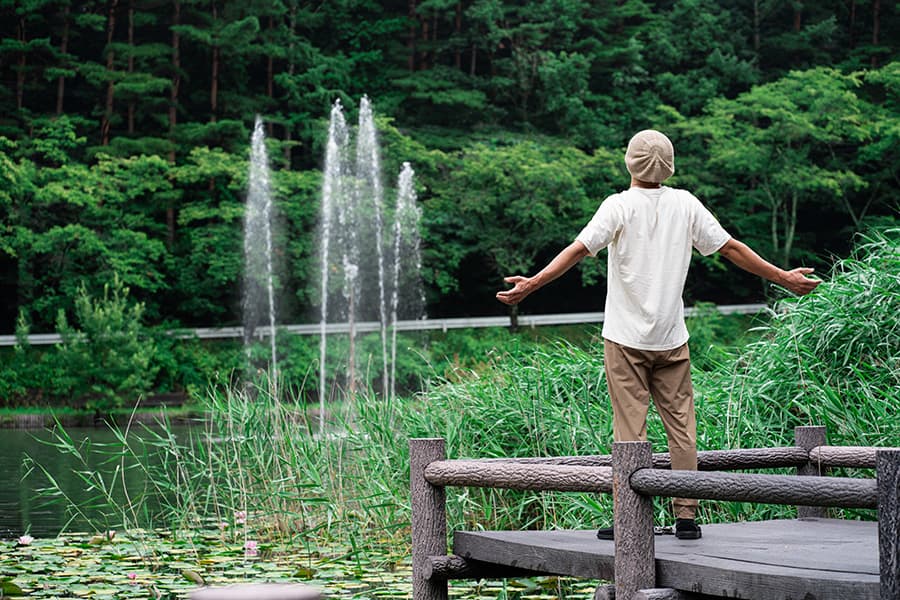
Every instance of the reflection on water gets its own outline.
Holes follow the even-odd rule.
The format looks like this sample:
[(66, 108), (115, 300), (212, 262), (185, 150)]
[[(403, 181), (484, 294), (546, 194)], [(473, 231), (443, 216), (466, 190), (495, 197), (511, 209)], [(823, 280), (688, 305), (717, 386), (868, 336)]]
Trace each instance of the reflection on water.
[[(54, 536), (64, 528), (71, 531), (89, 531), (94, 528), (105, 529), (107, 524), (117, 525), (121, 517), (95, 508), (100, 491), (92, 488), (83, 478), (88, 469), (74, 453), (64, 453), (47, 443), (54, 440), (50, 430), (3, 429), (0, 433), (0, 539), (14, 538), (26, 532), (35, 537)], [(124, 500), (123, 486), (131, 498), (138, 498), (144, 493), (146, 479), (142, 471), (127, 461), (123, 462), (119, 457), (115, 434), (107, 428), (73, 428), (65, 428), (81, 455), (89, 459), (88, 466), (90, 470), (98, 472), (117, 500)], [(48, 477), (38, 468), (27, 469), (26, 456), (45, 469), (66, 495), (80, 507), (87, 507), (84, 515), (73, 514), (65, 498), (41, 494), (40, 490), (49, 487)], [(139, 437), (149, 435), (141, 428), (132, 429), (128, 439), (139, 448)], [(179, 437), (187, 432), (188, 427), (172, 427), (172, 432)], [(151, 499), (141, 509), (153, 509), (153, 504)]]

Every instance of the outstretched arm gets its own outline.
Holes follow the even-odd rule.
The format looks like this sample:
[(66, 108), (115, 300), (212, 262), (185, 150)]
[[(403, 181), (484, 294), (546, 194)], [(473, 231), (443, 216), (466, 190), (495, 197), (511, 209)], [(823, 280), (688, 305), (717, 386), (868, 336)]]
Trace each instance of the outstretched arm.
[(515, 276), (503, 278), (506, 282), (515, 285), (511, 289), (497, 293), (496, 297), (499, 301), (509, 305), (515, 305), (525, 299), (528, 295), (561, 276), (590, 253), (581, 241), (575, 241), (558, 254), (545, 268), (532, 277)]
[(762, 258), (747, 245), (732, 238), (717, 251), (730, 261), (742, 269), (780, 285), (799, 295), (805, 295), (813, 291), (822, 281), (811, 279), (805, 276), (813, 272), (813, 268), (798, 268), (788, 271), (778, 268)]

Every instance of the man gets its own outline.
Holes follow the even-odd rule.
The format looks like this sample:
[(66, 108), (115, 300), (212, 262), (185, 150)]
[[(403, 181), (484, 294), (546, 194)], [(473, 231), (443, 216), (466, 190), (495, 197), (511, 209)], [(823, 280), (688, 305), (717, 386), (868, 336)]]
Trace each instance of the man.
[[(629, 142), (624, 160), (631, 176), (631, 189), (608, 197), (581, 233), (542, 270), (532, 277), (515, 276), (504, 279), (514, 287), (496, 294), (498, 301), (515, 306), (532, 293), (565, 273), (587, 255), (593, 256), (608, 246), (608, 288), (603, 329), (605, 370), (613, 411), (614, 440), (619, 441), (646, 440), (646, 420), (651, 396), (665, 426), (673, 469), (697, 470), (696, 425), (687, 331), (684, 321), (682, 295), (693, 247), (706, 256), (717, 251), (737, 266), (802, 295), (809, 293), (821, 282), (807, 277), (814, 269), (800, 267), (787, 272), (767, 262), (747, 246), (731, 237), (692, 193), (660, 185), (674, 173), (674, 150), (670, 140), (657, 130), (645, 130), (636, 134)], [(680, 539), (700, 539), (702, 529), (695, 523), (697, 500), (675, 498), (676, 536)], [(600, 539), (613, 539), (612, 527), (599, 530)]]

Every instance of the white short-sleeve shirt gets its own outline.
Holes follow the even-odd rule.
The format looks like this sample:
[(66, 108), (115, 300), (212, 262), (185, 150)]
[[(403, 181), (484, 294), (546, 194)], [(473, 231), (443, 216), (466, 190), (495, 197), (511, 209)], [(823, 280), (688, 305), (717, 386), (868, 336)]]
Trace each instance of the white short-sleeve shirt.
[(576, 239), (584, 244), (592, 256), (608, 246), (608, 288), (602, 334), (604, 338), (628, 347), (644, 350), (669, 350), (679, 347), (688, 340), (689, 335), (684, 322), (683, 291), (693, 247), (705, 256), (718, 251), (731, 237), (695, 196), (684, 190), (662, 187), (654, 189), (633, 188), (608, 197)]

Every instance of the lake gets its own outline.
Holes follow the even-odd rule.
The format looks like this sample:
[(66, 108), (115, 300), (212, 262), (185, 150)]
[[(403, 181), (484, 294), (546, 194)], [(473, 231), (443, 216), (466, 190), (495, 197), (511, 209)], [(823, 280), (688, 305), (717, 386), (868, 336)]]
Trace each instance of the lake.
[[(0, 435), (0, 539), (16, 538), (26, 532), (35, 537), (54, 536), (64, 529), (71, 531), (90, 531), (95, 528), (92, 524), (104, 523), (102, 511), (85, 510), (86, 516), (74, 516), (65, 499), (59, 496), (51, 497), (40, 491), (49, 487), (49, 478), (36, 466), (29, 471), (25, 463), (26, 456), (45, 469), (67, 496), (81, 507), (90, 507), (100, 492), (90, 487), (78, 474), (88, 469), (73, 453), (64, 453), (48, 444), (54, 437), (47, 429), (3, 429)], [(65, 431), (82, 454), (91, 456), (90, 468), (104, 474), (102, 479), (112, 491), (114, 497), (120, 500), (124, 498), (121, 473), (116, 476), (116, 469), (121, 463), (119, 459), (107, 460), (98, 457), (98, 450), (102, 450), (116, 441), (114, 433), (105, 427), (67, 427)], [(140, 470), (125, 468), (124, 485), (133, 497), (143, 489), (145, 478)], [(174, 426), (170, 428), (176, 436), (187, 432), (188, 426)], [(142, 428), (133, 428), (128, 439), (136, 439), (141, 433)]]
[[(320, 588), (329, 596), (365, 600), (411, 597), (411, 567), (407, 544), (389, 548), (373, 538), (369, 543), (347, 547), (319, 547), (297, 542), (287, 548), (263, 541), (261, 556), (245, 557), (243, 539), (228, 532), (217, 533), (201, 532), (191, 540), (152, 532), (139, 545), (128, 540), (133, 532), (121, 531), (110, 542), (96, 545), (89, 540), (93, 525), (103, 521), (100, 511), (87, 511), (87, 516), (73, 518), (66, 502), (51, 502), (39, 492), (47, 486), (48, 478), (35, 468), (27, 477), (23, 462), (26, 456), (43, 466), (69, 498), (82, 506), (90, 505), (95, 494), (77, 474), (86, 468), (73, 453), (63, 453), (46, 442), (54, 440), (49, 430), (4, 429), (0, 435), (0, 571), (33, 597), (53, 598), (95, 594), (99, 597), (144, 598), (160, 591), (164, 597), (184, 597), (197, 585), (183, 575), (185, 567), (203, 575), (208, 584), (221, 585), (255, 580), (301, 582)], [(594, 581), (540, 577), (501, 581), (453, 581), (450, 596), (462, 600), (501, 598), (512, 600), (544, 600), (589, 597), (596, 585)], [(75, 445), (84, 451), (117, 447), (115, 434), (106, 428), (71, 428), (65, 428)], [(98, 465), (107, 484), (116, 480), (115, 496), (121, 498), (121, 482), (114, 474), (118, 459)], [(145, 480), (137, 469), (126, 470), (125, 484), (132, 495), (142, 489)], [(37, 539), (28, 546), (17, 545), (14, 540), (26, 531)], [(189, 426), (176, 426), (169, 428), (176, 437), (188, 436)], [(55, 536), (64, 528), (71, 532), (89, 532)], [(131, 440), (141, 434), (140, 427), (129, 434)]]

